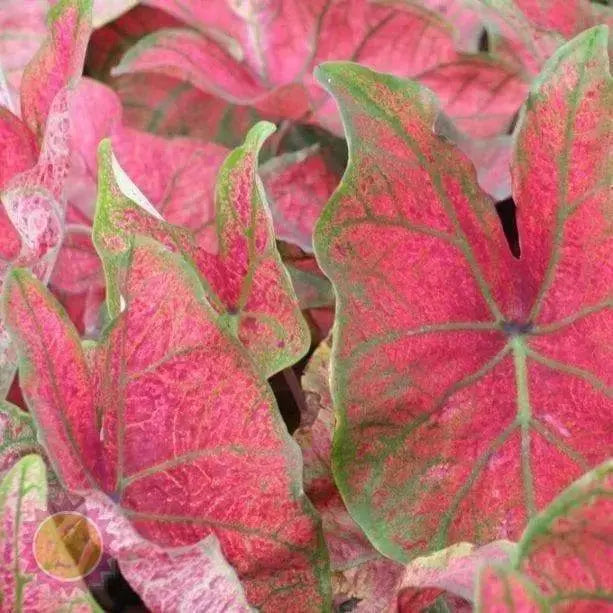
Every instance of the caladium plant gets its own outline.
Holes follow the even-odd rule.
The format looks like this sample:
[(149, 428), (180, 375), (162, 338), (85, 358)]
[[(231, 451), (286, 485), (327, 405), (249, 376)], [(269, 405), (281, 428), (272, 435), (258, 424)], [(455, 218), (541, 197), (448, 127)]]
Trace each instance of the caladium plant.
[(580, 478), (555, 499), (547, 508), (530, 522), (509, 565), (484, 568), (478, 588), (476, 610), (484, 612), (513, 611), (525, 611), (529, 613), (543, 611), (607, 611), (613, 600), (613, 584), (611, 572), (611, 562), (613, 551), (610, 520), (613, 503), (613, 462), (609, 460)]
[(319, 68), (319, 78), (336, 98), (342, 113), (350, 148), (350, 161), (342, 182), (323, 214), (315, 232), (315, 249), (321, 266), (336, 288), (337, 302), (332, 378), (336, 417), (333, 457), (334, 478), (352, 515), (380, 551), (401, 562), (460, 540), (480, 543), (499, 538), (517, 539), (528, 519), (582, 472), (606, 458), (611, 449), (609, 364), (611, 267), (606, 264), (610, 247), (611, 124), (608, 112), (612, 99), (606, 28), (594, 28), (577, 37), (554, 54), (532, 88), (515, 138), (512, 171), (521, 253), (516, 259), (507, 245), (492, 203), (477, 187), (473, 168), (455, 148), (431, 132), (439, 109), (432, 94), (414, 82), (404, 81), (352, 64), (332, 63)]
[[(610, 463), (610, 346), (611, 88), (606, 29), (583, 30), (610, 19), (610, 8), (579, 0), (563, 3), (499, 0), (315, 0), (112, 1), (52, 0), (0, 7), (0, 66), (0, 196), (2, 322), (21, 361), (17, 378), (11, 353), (1, 373), (11, 401), (0, 402), (0, 543), (0, 610), (120, 609), (123, 605), (98, 583), (111, 563), (150, 611), (303, 611), (385, 613), (601, 610), (610, 604)], [(63, 583), (44, 573), (31, 556), (36, 527), (53, 511), (79, 511), (100, 533), (102, 561), (85, 582)]]

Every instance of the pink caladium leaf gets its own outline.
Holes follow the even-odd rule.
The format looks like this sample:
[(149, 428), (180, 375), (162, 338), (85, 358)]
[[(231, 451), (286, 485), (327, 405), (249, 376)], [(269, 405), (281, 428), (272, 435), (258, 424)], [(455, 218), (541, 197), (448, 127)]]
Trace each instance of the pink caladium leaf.
[(509, 0), (482, 0), (481, 4), (476, 5), (481, 12), (488, 34), (489, 41), (495, 55), (503, 57), (507, 61), (516, 62), (521, 69), (525, 71), (529, 78), (533, 77), (538, 74), (544, 63), (560, 45), (564, 42), (564, 38), (560, 33), (542, 28), (531, 22), (521, 10), (516, 2)]
[(216, 173), (227, 153), (223, 147), (182, 138), (168, 140), (123, 127), (120, 100), (110, 88), (89, 79), (82, 79), (71, 99), (71, 167), (67, 192), (68, 204), (66, 236), (51, 281), (52, 289), (61, 299), (80, 331), (94, 338), (98, 329), (100, 307), (104, 296), (104, 281), (101, 264), (90, 238), (96, 199), (97, 165), (96, 153), (99, 141), (111, 136), (120, 162), (138, 182), (148, 199), (163, 212), (168, 221), (186, 226), (199, 235), (210, 230), (214, 214), (213, 198)]
[(121, 99), (124, 109), (125, 124), (131, 127), (163, 136), (185, 136), (218, 143), (230, 147), (235, 147), (241, 144), (250, 127), (262, 118), (253, 108), (232, 105), (221, 99), (203, 92), (192, 85), (176, 78), (150, 73), (140, 73), (132, 75), (124, 75), (113, 80), (113, 87)]
[(556, 31), (566, 38), (571, 38), (576, 34), (594, 25), (594, 14), (592, 3), (588, 0), (569, 0), (561, 5), (553, 0), (514, 0), (515, 4), (532, 23), (544, 29)]
[(529, 0), (483, 0), (474, 6), (482, 15), (495, 54), (515, 61), (521, 66), (528, 76), (536, 76), (544, 62), (565, 39), (569, 39), (582, 31), (595, 25), (611, 23), (606, 9), (586, 0), (571, 0), (561, 3), (550, 0), (539, 1)]
[(544, 510), (529, 523), (509, 566), (484, 569), (477, 592), (477, 611), (485, 612), (538, 611), (606, 611), (613, 600), (613, 579), (611, 571), (613, 555), (613, 546), (611, 542), (611, 513), (613, 509), (613, 461), (608, 460), (573, 483)]
[(0, 68), (4, 71), (9, 97), (9, 105), (2, 104), (12, 110), (19, 108), (19, 94), (23, 70), (35, 54), (46, 33), (45, 17), (49, 7), (47, 0), (30, 0), (26, 2), (22, 0), (4, 0), (0, 5), (0, 31), (2, 35), (0, 39)]
[(25, 171), (33, 166), (36, 162), (38, 151), (34, 137), (26, 125), (7, 108), (0, 107), (0, 141), (2, 145), (0, 152), (0, 189), (4, 188), (8, 181), (17, 174)]
[(122, 166), (129, 174), (131, 180), (140, 188), (147, 199), (168, 222), (191, 230), (197, 238), (202, 234), (208, 232), (215, 221), (215, 183), (218, 172), (229, 152), (226, 148), (212, 143), (203, 143), (190, 138), (165, 139), (152, 135), (125, 128), (112, 135), (113, 150)]
[(100, 330), (101, 319), (101, 311), (105, 295), (104, 286), (104, 276), (100, 260), (95, 250), (91, 237), (91, 226), (68, 225), (65, 230), (63, 242), (49, 282), (49, 287), (66, 309), (81, 334), (94, 339)]
[[(51, 613), (63, 610), (76, 611), (80, 613), (102, 611), (81, 581), (60, 581), (45, 573), (37, 563), (33, 551), (33, 540), (38, 527), (47, 514), (47, 485), (45, 464), (38, 455), (28, 455), (15, 464), (0, 483), (0, 554), (2, 561), (0, 568), (0, 590), (2, 609), (8, 611), (35, 611), (43, 613)], [(50, 540), (49, 546), (65, 552), (65, 546), (59, 532), (54, 535), (50, 530), (46, 533)], [(70, 559), (69, 555), (64, 555), (65, 560)], [(75, 568), (75, 576), (79, 575)]]
[[(338, 124), (334, 108), (310, 77), (314, 66), (327, 59), (352, 59), (376, 68), (408, 76), (420, 73), (441, 63), (453, 61), (456, 57), (453, 29), (435, 14), (406, 3), (370, 2), (363, 0), (339, 0), (306, 4), (292, 0), (256, 5), (247, 2), (234, 10), (223, 0), (215, 0), (205, 8), (196, 3), (178, 3), (161, 0), (153, 4), (200, 28), (200, 34), (184, 29), (154, 33), (140, 41), (124, 58), (116, 70), (116, 74), (145, 70), (181, 76), (203, 90), (221, 96), (232, 102), (251, 105), (265, 112), (276, 112), (277, 116), (294, 119), (304, 118), (308, 112), (315, 112), (315, 121), (334, 130)], [(233, 45), (214, 36), (210, 31), (222, 31), (239, 42), (243, 54), (237, 55)]]
[(275, 231), (277, 238), (296, 245), (306, 252), (312, 252), (312, 233), (316, 221), (340, 179), (340, 173), (333, 168), (318, 144), (296, 152), (287, 153), (267, 161), (259, 170), (268, 198), (275, 226)]
[(342, 112), (350, 148), (350, 162), (342, 182), (319, 219), (314, 242), (318, 261), (335, 286), (337, 309), (332, 375), (336, 422), (332, 459), (335, 479), (350, 512), (379, 551), (402, 562), (462, 539), (479, 544), (499, 538), (517, 539), (526, 521), (584, 470), (601, 462), (610, 452), (612, 441), (608, 418), (611, 400), (610, 345), (611, 267), (606, 265), (611, 242), (607, 214), (611, 151), (611, 126), (608, 116), (612, 93), (605, 27), (585, 32), (556, 52), (532, 88), (514, 143), (512, 173), (521, 251), (520, 259), (512, 256), (490, 199), (478, 189), (474, 170), (465, 157), (431, 130), (440, 111), (432, 93), (416, 84), (350, 64), (329, 63), (319, 68), (319, 77), (336, 98)]
[(478, 11), (474, 9), (473, 5), (465, 0), (409, 0), (412, 2), (441, 15), (453, 26), (457, 33), (456, 36), (459, 47), (462, 51), (469, 52), (474, 52), (478, 51), (479, 38), (482, 32), (483, 26)]
[[(320, 610), (328, 601), (327, 557), (322, 545), (317, 518), (301, 489), (300, 459), (277, 410), (272, 393), (240, 343), (229, 334), (223, 317), (212, 310), (195, 270), (179, 256), (142, 237), (123, 252), (123, 261), (116, 261), (114, 285), (121, 301), (120, 313), (105, 330), (99, 344), (89, 344), (86, 355), (74, 328), (52, 295), (25, 270), (13, 270), (5, 291), (5, 319), (19, 350), (21, 386), (55, 471), (69, 491), (85, 494), (100, 490), (114, 500), (142, 536), (162, 546), (190, 545), (213, 533), (244, 583), (250, 603), (269, 611), (287, 610), (291, 603), (300, 610)], [(100, 198), (108, 197), (103, 179)]]
[[(58, 93), (52, 105), (38, 161), (34, 166), (14, 175), (4, 183), (0, 192), (0, 226), (3, 231), (0, 252), (0, 290), (4, 283), (4, 278), (10, 266), (27, 266), (44, 282), (48, 281), (62, 240), (64, 224), (64, 210), (63, 189), (69, 166), (69, 128), (68, 105), (69, 91), (65, 89)], [(4, 326), (0, 321), (0, 396), (5, 397), (13, 378), (15, 367), (15, 356)]]
[(42, 140), (50, 109), (54, 99), (60, 90), (73, 82), (81, 76), (87, 44), (91, 30), (91, 8), (92, 0), (59, 0), (50, 10), (48, 18), (50, 31), (48, 37), (24, 71), (21, 87), (21, 111), (23, 120), (40, 142)]
[[(102, 179), (94, 230), (94, 238), (106, 269), (108, 305), (111, 315), (116, 316), (121, 309), (115, 271), (123, 256), (127, 239), (133, 232), (150, 235), (183, 255), (199, 272), (212, 307), (222, 316), (228, 327), (239, 338), (263, 373), (268, 377), (295, 362), (307, 351), (309, 344), (308, 328), (301, 314), (291, 282), (276, 249), (271, 221), (257, 172), (257, 156), (263, 141), (274, 129), (271, 124), (259, 123), (249, 132), (244, 146), (235, 149), (220, 168), (215, 195), (215, 228), (207, 232), (192, 231), (167, 223), (125, 174), (112, 154), (108, 143), (101, 148)], [(211, 220), (203, 217), (203, 224)]]
[(238, 577), (221, 552), (219, 543), (214, 534), (210, 534), (202, 541), (191, 546), (174, 549), (157, 546), (139, 535), (129, 521), (109, 498), (99, 493), (95, 493), (88, 496), (79, 510), (96, 523), (103, 535), (105, 549), (118, 563), (122, 573), (150, 611), (155, 613), (192, 610), (219, 613), (227, 611), (246, 613), (254, 610), (248, 604)]
[(405, 567), (384, 557), (375, 550), (349, 515), (335, 486), (330, 466), (334, 420), (329, 383), (330, 344), (324, 340), (313, 354), (304, 372), (301, 384), (305, 394), (305, 407), (301, 414), (301, 426), (293, 435), (303, 450), (305, 490), (322, 516), (324, 535), (330, 552), (335, 602), (340, 605), (351, 599), (357, 599), (356, 612), (398, 611), (410, 613), (422, 609), (417, 603), (432, 603), (438, 599), (461, 603), (461, 609), (453, 607), (452, 611), (469, 611), (479, 571), (486, 564), (507, 562), (514, 545), (507, 541), (498, 541), (479, 547), (466, 543), (457, 544), (428, 556), (417, 558)]

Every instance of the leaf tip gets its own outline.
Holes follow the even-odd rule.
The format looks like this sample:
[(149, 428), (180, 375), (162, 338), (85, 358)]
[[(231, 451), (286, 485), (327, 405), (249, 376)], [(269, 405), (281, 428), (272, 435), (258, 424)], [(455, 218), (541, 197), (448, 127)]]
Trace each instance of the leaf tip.
[(49, 9), (48, 16), (48, 23), (53, 24), (61, 18), (68, 9), (73, 8), (77, 10), (78, 14), (87, 18), (90, 23), (91, 23), (93, 11), (93, 0), (61, 0), (56, 3)]
[(244, 145), (246, 149), (249, 149), (255, 151), (259, 151), (266, 140), (276, 131), (276, 127), (273, 123), (266, 121), (259, 121), (249, 130), (246, 136)]
[(337, 80), (339, 75), (344, 71), (348, 70), (353, 66), (357, 66), (349, 62), (335, 62), (331, 61), (329, 62), (325, 62), (317, 66), (314, 71), (314, 75), (317, 80), (326, 90), (331, 91), (334, 89), (334, 85)]

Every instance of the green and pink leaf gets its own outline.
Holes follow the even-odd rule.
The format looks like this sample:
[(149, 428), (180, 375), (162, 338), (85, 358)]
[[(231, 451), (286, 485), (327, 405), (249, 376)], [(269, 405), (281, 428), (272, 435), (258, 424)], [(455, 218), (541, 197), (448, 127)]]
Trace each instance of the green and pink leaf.
[(244, 146), (236, 149), (229, 155), (219, 171), (215, 196), (214, 228), (201, 227), (193, 231), (168, 223), (149, 203), (116, 163), (108, 145), (104, 145), (101, 151), (102, 169), (98, 211), (94, 228), (94, 237), (105, 264), (110, 313), (115, 315), (119, 312), (120, 302), (116, 287), (115, 262), (122, 257), (127, 240), (132, 233), (146, 234), (155, 238), (183, 255), (199, 272), (211, 304), (224, 319), (228, 327), (241, 340), (258, 366), (268, 376), (297, 361), (307, 350), (309, 343), (308, 329), (302, 317), (288, 273), (283, 266), (275, 245), (273, 228), (260, 181), (256, 173), (258, 152), (265, 137), (272, 132), (270, 124), (261, 123), (251, 129)]
[(487, 568), (482, 572), (477, 593), (477, 612), (541, 611), (603, 611), (608, 609), (613, 601), (613, 583), (610, 570), (613, 551), (610, 517), (613, 510), (613, 462), (609, 460), (586, 474), (566, 489), (541, 513), (530, 522), (509, 565)]
[(178, 256), (143, 238), (124, 253), (123, 260), (117, 262), (115, 283), (124, 307), (103, 334), (101, 343), (84, 354), (78, 334), (55, 299), (25, 271), (14, 271), (5, 293), (5, 319), (19, 348), (21, 386), (55, 470), (68, 490), (83, 493), (100, 490), (112, 498), (144, 537), (163, 546), (189, 545), (215, 533), (224, 553), (245, 584), (250, 603), (266, 610), (284, 610), (290, 602), (307, 610), (319, 610), (327, 600), (326, 554), (322, 549), (317, 520), (301, 490), (299, 454), (290, 441), (270, 390), (240, 344), (228, 333), (222, 318), (210, 307), (195, 271)]
[(610, 270), (601, 268), (610, 248), (605, 211), (611, 126), (606, 111), (612, 102), (605, 29), (588, 31), (557, 52), (533, 87), (516, 139), (513, 169), (513, 195), (518, 208), (521, 259), (512, 257), (491, 201), (477, 187), (474, 171), (464, 156), (431, 131), (439, 110), (432, 94), (415, 83), (372, 72), (352, 64), (328, 64), (319, 69), (320, 78), (339, 102), (349, 142), (351, 161), (340, 186), (328, 204), (316, 229), (315, 248), (320, 265), (333, 282), (338, 300), (332, 380), (337, 423), (332, 457), (335, 479), (351, 514), (379, 550), (400, 562), (464, 539), (479, 544), (498, 538), (517, 538), (529, 517), (549, 503), (559, 490), (610, 453), (611, 439), (605, 416), (611, 397), (607, 352), (610, 342)]
[[(36, 562), (32, 546), (36, 530), (47, 514), (47, 485), (45, 464), (38, 455), (28, 455), (15, 464), (0, 483), (0, 583), (1, 603), (4, 611), (29, 611), (52, 612), (64, 607), (68, 610), (93, 613), (102, 611), (81, 581), (60, 582), (44, 572)], [(50, 545), (60, 550), (64, 550), (64, 544), (58, 532)]]

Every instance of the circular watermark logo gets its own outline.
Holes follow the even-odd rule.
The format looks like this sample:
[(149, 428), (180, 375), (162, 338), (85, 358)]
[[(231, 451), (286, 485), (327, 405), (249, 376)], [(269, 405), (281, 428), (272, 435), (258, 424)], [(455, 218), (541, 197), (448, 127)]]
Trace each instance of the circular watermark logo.
[(101, 534), (95, 523), (81, 513), (75, 512), (60, 512), (46, 518), (39, 526), (36, 532), (33, 543), (33, 552), (35, 560), (43, 572), (56, 579), (63, 581), (76, 581), (86, 576), (94, 570), (99, 563), (103, 552), (103, 543)]

